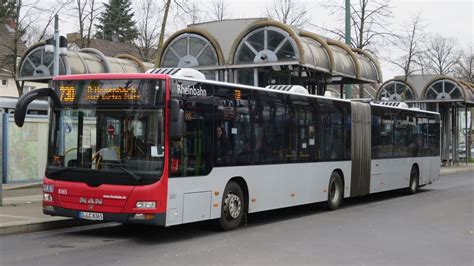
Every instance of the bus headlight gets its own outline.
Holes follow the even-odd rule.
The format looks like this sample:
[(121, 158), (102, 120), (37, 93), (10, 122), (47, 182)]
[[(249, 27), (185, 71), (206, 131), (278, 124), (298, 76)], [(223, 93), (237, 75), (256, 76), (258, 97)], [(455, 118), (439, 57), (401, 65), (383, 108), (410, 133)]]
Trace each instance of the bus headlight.
[(43, 201), (45, 201), (52, 202), (53, 200), (53, 199), (52, 195), (48, 193), (44, 193), (43, 196)]
[(141, 209), (152, 209), (156, 208), (156, 202), (152, 201), (140, 201), (136, 203), (136, 208)]

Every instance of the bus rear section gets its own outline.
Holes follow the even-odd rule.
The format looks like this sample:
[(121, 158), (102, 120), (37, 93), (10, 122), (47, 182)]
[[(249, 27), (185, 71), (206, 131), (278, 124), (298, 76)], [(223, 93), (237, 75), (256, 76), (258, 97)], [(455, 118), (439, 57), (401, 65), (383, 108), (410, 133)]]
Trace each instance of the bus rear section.
[(403, 188), (412, 187), (411, 192), (416, 192), (416, 187), (430, 184), (439, 178), (440, 166), (440, 117), (438, 113), (410, 109), (408, 108), (397, 108), (389, 107), (378, 104), (372, 104), (371, 109), (371, 142), (372, 152), (370, 188), (370, 193), (373, 193)]

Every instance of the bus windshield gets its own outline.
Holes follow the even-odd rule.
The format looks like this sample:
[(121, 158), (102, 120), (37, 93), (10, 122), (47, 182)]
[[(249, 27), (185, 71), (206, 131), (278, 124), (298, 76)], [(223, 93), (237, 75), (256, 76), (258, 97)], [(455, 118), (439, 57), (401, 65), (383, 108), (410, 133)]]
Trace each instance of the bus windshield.
[(108, 184), (150, 184), (160, 179), (163, 168), (164, 142), (164, 120), (163, 108), (159, 106), (132, 104), (120, 107), (115, 102), (112, 106), (95, 102), (91, 104), (80, 104), (83, 99), (76, 99), (76, 104), (72, 103), (68, 105), (63, 103), (64, 107), (54, 109), (50, 126), (50, 131), (48, 161), (46, 176), (52, 179), (83, 182), (93, 185)]

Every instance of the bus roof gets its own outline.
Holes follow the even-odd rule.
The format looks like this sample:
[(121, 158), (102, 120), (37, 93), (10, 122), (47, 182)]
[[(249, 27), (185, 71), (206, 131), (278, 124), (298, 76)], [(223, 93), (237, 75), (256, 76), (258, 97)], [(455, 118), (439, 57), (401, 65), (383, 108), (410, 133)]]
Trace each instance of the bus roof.
[(99, 73), (97, 74), (88, 74), (68, 75), (64, 75), (58, 76), (53, 79), (54, 81), (67, 80), (102, 80), (125, 79), (165, 79), (171, 76), (164, 74), (137, 73)]
[[(177, 77), (171, 76), (171, 78), (189, 81), (198, 82), (204, 82), (217, 85), (225, 85), (230, 87), (239, 88), (243, 88), (247, 89), (265, 91), (277, 93), (307, 97), (324, 99), (343, 102), (353, 102), (353, 100), (343, 99), (331, 97), (309, 94), (304, 94), (285, 91), (280, 90), (276, 90), (253, 86), (234, 83), (230, 83), (218, 81), (210, 80), (199, 80), (191, 78), (183, 77)], [(378, 103), (370, 102), (371, 105), (401, 110), (405, 110), (417, 112), (422, 112), (427, 113), (438, 114), (440, 113), (425, 110), (395, 106), (382, 105)]]
[[(316, 98), (324, 99), (343, 102), (352, 102), (351, 100), (308, 94), (303, 94), (285, 91), (276, 90), (253, 86), (234, 83), (222, 82), (221, 81), (196, 79), (192, 78), (164, 74), (144, 73), (100, 73), (98, 74), (90, 74), (68, 75), (62, 75), (54, 78), (55, 81), (68, 80), (102, 80), (125, 79), (165, 79), (169, 78), (188, 81), (195, 82), (203, 82), (216, 85), (223, 85), (235, 88), (239, 88), (263, 91), (293, 95)], [(371, 105), (395, 109), (436, 114), (440, 113), (425, 110), (410, 108), (384, 105), (372, 102), (370, 102)]]

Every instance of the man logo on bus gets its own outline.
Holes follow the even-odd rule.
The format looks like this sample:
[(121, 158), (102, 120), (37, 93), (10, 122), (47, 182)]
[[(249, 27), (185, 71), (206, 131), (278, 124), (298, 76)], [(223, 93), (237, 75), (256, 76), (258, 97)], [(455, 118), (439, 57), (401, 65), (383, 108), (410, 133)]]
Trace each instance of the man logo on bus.
[(79, 199), (79, 203), (84, 204), (91, 204), (102, 205), (103, 203), (102, 199), (94, 198), (88, 198), (82, 197)]

